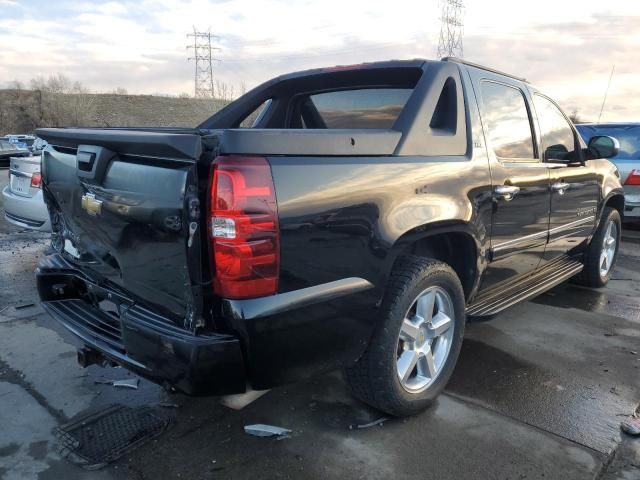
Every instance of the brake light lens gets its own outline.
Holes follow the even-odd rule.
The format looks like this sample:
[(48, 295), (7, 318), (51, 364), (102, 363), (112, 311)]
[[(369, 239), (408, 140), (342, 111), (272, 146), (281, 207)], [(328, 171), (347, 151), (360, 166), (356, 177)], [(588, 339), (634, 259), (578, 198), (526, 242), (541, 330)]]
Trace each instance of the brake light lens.
[(31, 181), (31, 187), (36, 188), (41, 188), (42, 181), (40, 172), (36, 172), (32, 174)]
[(625, 182), (625, 185), (640, 185), (640, 170), (636, 169), (633, 169), (627, 178)]
[(219, 296), (232, 299), (244, 299), (271, 295), (277, 292), (279, 276), (279, 256), (280, 244), (276, 197), (270, 166), (264, 157), (220, 156), (214, 160), (211, 189), (209, 234), (213, 253), (214, 291)]

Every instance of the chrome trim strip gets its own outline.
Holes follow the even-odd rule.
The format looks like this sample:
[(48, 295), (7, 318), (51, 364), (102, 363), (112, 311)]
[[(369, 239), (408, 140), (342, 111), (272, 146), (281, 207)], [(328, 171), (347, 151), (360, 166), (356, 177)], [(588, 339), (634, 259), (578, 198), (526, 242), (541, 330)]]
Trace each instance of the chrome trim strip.
[(544, 238), (549, 241), (557, 239), (556, 235), (566, 230), (570, 230), (581, 225), (586, 224), (594, 223), (596, 218), (594, 215), (591, 215), (558, 227), (518, 238), (504, 242), (495, 246), (490, 249), (492, 256), (519, 244)]
[(523, 243), (530, 241), (544, 238), (546, 239), (548, 235), (548, 229), (543, 231), (521, 237), (501, 243), (491, 248), (491, 252), (494, 253), (502, 251), (507, 249), (513, 246), (518, 244)]
[(584, 217), (578, 220), (554, 228), (549, 230), (549, 234), (550, 236), (556, 233), (571, 229), (574, 227), (589, 223), (595, 223), (596, 216), (592, 215), (590, 216)]

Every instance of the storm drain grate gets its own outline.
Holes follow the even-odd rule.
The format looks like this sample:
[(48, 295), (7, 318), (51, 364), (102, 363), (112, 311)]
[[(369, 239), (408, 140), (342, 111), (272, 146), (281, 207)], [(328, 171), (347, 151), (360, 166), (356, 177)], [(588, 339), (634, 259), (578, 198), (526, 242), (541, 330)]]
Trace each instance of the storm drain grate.
[(68, 460), (89, 470), (98, 469), (115, 460), (126, 453), (161, 434), (170, 425), (171, 419), (157, 414), (151, 407), (128, 407), (121, 405), (115, 405), (96, 413), (92, 413), (61, 426), (56, 431), (56, 436), (60, 444), (60, 453)]

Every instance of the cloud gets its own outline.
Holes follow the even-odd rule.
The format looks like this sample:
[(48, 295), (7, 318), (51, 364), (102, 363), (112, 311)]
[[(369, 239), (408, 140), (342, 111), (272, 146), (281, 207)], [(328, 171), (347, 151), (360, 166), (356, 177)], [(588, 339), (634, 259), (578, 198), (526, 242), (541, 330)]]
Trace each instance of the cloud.
[[(194, 64), (187, 62), (187, 35), (195, 25), (218, 35), (215, 72), (217, 79), (238, 86), (243, 80), (249, 88), (281, 73), (313, 67), (395, 58), (434, 57), (440, 28), (437, 2), (406, 0), (401, 6), (385, 0), (325, 0), (321, 3), (310, 0), (124, 0), (75, 2), (71, 0), (18, 2), (0, 0), (5, 7), (0, 36), (0, 84), (15, 79), (22, 80), (58, 72), (80, 81), (93, 90), (109, 91), (119, 86), (136, 93), (192, 91)], [(570, 2), (538, 0), (538, 7), (524, 14), (518, 2), (500, 0), (468, 3), (465, 22), (465, 58), (526, 77), (558, 101), (567, 111), (577, 109), (580, 115), (591, 119), (597, 115), (612, 64), (617, 65), (604, 116), (607, 120), (640, 119), (640, 101), (634, 91), (640, 80), (636, 66), (640, 63), (640, 33), (637, 28), (640, 11), (638, 2), (583, 0), (578, 8)]]
[(640, 71), (636, 68), (640, 61), (640, 33), (637, 29), (638, 17), (623, 17), (595, 14), (585, 21), (573, 21), (543, 25), (513, 34), (486, 36), (474, 35), (466, 38), (468, 47), (466, 52), (477, 61), (523, 76), (557, 100), (566, 111), (576, 110), (581, 118), (596, 120), (598, 115), (612, 66), (615, 65), (615, 74), (612, 81), (603, 120), (640, 120), (640, 98), (637, 94), (637, 86), (640, 80)]

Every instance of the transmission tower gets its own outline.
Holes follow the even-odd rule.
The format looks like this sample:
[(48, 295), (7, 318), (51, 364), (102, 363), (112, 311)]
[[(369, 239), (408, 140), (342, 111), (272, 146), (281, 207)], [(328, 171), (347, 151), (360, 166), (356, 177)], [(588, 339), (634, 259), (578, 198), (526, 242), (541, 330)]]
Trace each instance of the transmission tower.
[(194, 25), (193, 33), (187, 34), (187, 38), (193, 39), (193, 44), (186, 46), (192, 55), (187, 59), (195, 62), (194, 79), (194, 91), (195, 97), (214, 98), (214, 93), (213, 62), (219, 60), (212, 57), (212, 52), (220, 49), (212, 46), (212, 41), (219, 39), (209, 31), (205, 32), (198, 32)]
[(438, 58), (447, 57), (463, 57), (463, 45), (462, 41), (463, 33), (463, 23), (464, 5), (463, 0), (441, 0), (442, 11), (441, 20), (441, 27), (437, 55)]

